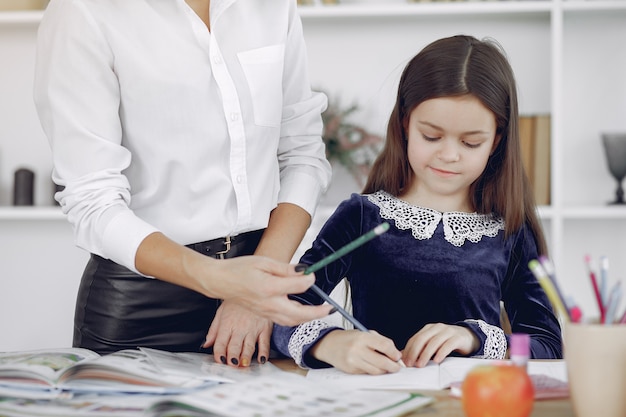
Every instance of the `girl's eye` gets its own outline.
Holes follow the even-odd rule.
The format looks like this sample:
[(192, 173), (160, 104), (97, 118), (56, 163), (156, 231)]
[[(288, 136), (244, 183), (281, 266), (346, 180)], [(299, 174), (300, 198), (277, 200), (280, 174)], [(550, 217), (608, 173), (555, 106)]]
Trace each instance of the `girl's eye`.
[(481, 143), (477, 143), (463, 142), (465, 146), (471, 149), (474, 149), (480, 147)]
[(422, 134), (422, 136), (426, 141), (431, 142), (437, 141), (440, 138), (436, 137), (430, 137), (424, 134)]

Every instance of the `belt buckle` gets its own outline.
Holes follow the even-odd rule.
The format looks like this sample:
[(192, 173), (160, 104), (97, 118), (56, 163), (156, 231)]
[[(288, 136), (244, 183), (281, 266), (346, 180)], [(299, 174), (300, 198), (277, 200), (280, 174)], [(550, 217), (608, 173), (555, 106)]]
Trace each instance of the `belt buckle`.
[(225, 250), (217, 252), (216, 253), (215, 255), (220, 259), (224, 259), (224, 255), (230, 251), (231, 247), (231, 240), (230, 236), (226, 236), (224, 240), (223, 245), (226, 247)]

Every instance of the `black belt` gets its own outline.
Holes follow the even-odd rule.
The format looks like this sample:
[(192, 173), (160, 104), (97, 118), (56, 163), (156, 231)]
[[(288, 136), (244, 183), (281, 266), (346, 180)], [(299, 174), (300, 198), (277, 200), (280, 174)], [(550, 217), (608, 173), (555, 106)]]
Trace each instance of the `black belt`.
[(221, 259), (230, 258), (243, 255), (249, 255), (254, 253), (263, 233), (265, 229), (247, 232), (234, 236), (230, 236), (197, 243), (190, 244), (185, 246), (205, 255)]

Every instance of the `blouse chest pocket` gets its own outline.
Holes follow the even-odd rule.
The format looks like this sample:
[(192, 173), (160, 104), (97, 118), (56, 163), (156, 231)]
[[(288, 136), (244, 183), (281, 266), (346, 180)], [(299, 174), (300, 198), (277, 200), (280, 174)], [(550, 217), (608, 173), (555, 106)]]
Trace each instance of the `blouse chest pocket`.
[(282, 114), (282, 82), (284, 63), (284, 52), (285, 46), (281, 44), (269, 46), (238, 53), (238, 58), (248, 83), (252, 99), (255, 123), (261, 126), (276, 127), (280, 125)]

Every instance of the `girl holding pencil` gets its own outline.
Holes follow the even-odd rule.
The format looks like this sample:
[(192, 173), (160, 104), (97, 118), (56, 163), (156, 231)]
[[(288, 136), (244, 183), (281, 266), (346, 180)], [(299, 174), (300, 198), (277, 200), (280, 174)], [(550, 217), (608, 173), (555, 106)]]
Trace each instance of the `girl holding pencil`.
[[(500, 304), (503, 300), (513, 332), (530, 334), (531, 358), (562, 358), (561, 327), (544, 292), (528, 266), (529, 261), (547, 252), (545, 240), (535, 209), (534, 199), (522, 163), (519, 139), (516, 85), (513, 72), (501, 48), (495, 42), (462, 35), (436, 40), (421, 51), (408, 63), (400, 79), (396, 103), (389, 119), (385, 148), (376, 160), (362, 194), (355, 194), (340, 204), (300, 261), (306, 266), (314, 264), (385, 221), (391, 225), (387, 232), (315, 272), (317, 286), (327, 294), (346, 276), (350, 284), (354, 318), (370, 331), (344, 330), (319, 319), (293, 327), (275, 326), (273, 337), (274, 348), (291, 357), (302, 367), (333, 366), (350, 373), (378, 374), (398, 371), (401, 365), (423, 367), (431, 360), (439, 363), (449, 355), (485, 358), (506, 358), (509, 338), (500, 324)], [(321, 304), (324, 298), (312, 290), (294, 297), (306, 304)]]

